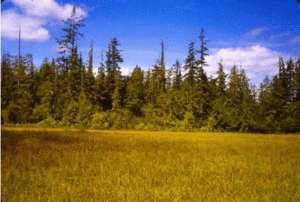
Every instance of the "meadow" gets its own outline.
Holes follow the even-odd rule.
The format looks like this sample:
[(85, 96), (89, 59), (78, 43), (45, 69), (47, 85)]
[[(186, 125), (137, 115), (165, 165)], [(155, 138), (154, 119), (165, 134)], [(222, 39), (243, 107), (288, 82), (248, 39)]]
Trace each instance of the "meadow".
[(1, 201), (300, 201), (300, 135), (273, 135), (226, 133), (158, 132), (124, 131), (110, 131), (42, 129), (1, 128)]

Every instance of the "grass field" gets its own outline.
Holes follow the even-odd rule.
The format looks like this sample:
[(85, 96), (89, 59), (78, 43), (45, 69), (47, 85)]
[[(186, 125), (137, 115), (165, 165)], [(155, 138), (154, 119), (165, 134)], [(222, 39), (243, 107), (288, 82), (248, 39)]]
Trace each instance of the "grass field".
[(97, 131), (43, 130), (1, 129), (1, 177), (2, 181), (1, 192), (2, 201), (122, 201), (300, 201), (300, 135), (268, 135), (225, 133), (198, 133), (164, 132), (108, 131)]

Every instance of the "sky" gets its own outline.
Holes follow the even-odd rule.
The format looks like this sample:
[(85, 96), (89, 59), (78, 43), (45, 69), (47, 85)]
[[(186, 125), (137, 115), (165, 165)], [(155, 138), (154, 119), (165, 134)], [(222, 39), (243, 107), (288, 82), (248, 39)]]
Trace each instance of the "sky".
[(278, 59), (281, 55), (285, 61), (291, 57), (296, 60), (300, 53), (300, 3), (296, 0), (213, 0), (130, 0), (100, 0), (96, 1), (82, 0), (67, 1), (63, 0), (5, 0), (1, 5), (1, 54), (8, 52), (13, 55), (18, 55), (18, 47), (19, 27), (21, 27), (21, 53), (25, 56), (28, 52), (33, 55), (34, 64), (38, 69), (46, 56), (50, 59), (59, 57), (56, 39), (65, 34), (62, 30), (65, 26), (62, 20), (70, 17), (74, 5), (78, 15), (82, 15), (85, 19), (85, 27), (78, 29), (85, 36), (78, 39), (78, 50), (83, 55), (83, 60), (87, 62), (92, 39), (94, 43), (94, 55), (93, 68), (96, 73), (101, 61), (101, 51), (106, 51), (109, 43), (115, 36), (118, 40), (120, 45), (121, 53), (124, 62), (120, 64), (123, 75), (130, 74), (137, 64), (145, 71), (152, 67), (160, 56), (160, 44), (163, 40), (165, 47), (165, 60), (167, 68), (171, 67), (178, 59), (181, 65), (187, 59), (189, 43), (195, 42), (195, 49), (200, 49), (199, 35), (202, 27), (205, 31), (204, 35), (209, 41), (206, 45), (209, 50), (205, 59), (209, 66), (205, 67), (206, 74), (215, 76), (219, 63), (222, 58), (226, 74), (230, 72), (231, 67), (235, 64), (244, 69), (252, 83), (259, 84), (266, 75), (273, 76), (278, 72)]

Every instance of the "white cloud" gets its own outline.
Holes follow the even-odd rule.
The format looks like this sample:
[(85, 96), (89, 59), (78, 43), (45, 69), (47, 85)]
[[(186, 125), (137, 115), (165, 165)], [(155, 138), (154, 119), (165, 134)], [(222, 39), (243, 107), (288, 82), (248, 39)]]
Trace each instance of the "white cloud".
[(290, 35), (290, 33), (282, 33), (284, 34), (272, 35), (270, 36), (270, 40), (273, 41), (273, 40), (281, 38), (281, 37)]
[[(19, 35), (18, 34), (19, 26), (21, 26), (21, 36), (22, 40), (38, 41), (41, 42), (46, 41), (50, 38), (49, 31), (42, 26), (47, 24), (48, 22), (53, 23), (51, 20), (55, 19), (60, 21), (62, 19), (67, 19), (71, 14), (73, 6), (69, 4), (64, 5), (60, 5), (54, 0), (41, 0), (37, 1), (31, 0), (10, 0), (15, 6), (14, 8), (6, 10), (2, 12), (1, 32), (3, 37), (11, 40), (18, 39)], [(81, 15), (86, 16), (86, 12), (80, 8), (76, 8), (77, 17)], [(22, 12), (18, 12), (19, 8)]]
[(235, 63), (238, 67), (242, 64), (242, 68), (247, 72), (248, 77), (251, 77), (251, 80), (255, 79), (255, 77), (267, 75), (272, 76), (278, 72), (278, 60), (279, 56), (284, 56), (276, 51), (273, 51), (265, 47), (258, 45), (255, 46), (247, 47), (229, 48), (221, 49), (214, 54), (206, 57), (206, 60), (209, 66), (205, 67), (205, 71), (210, 75), (213, 75), (219, 68), (217, 63), (219, 63), (221, 59), (226, 73), (230, 72), (230, 70)]
[(264, 27), (260, 28), (254, 29), (246, 33), (245, 36), (246, 39), (254, 39), (260, 34), (263, 32), (268, 30), (268, 29), (267, 27)]
[(121, 67), (121, 72), (123, 73), (120, 73), (124, 76), (125, 76), (129, 75), (130, 71), (130, 69), (126, 67)]
[[(66, 19), (71, 16), (70, 15), (72, 11), (73, 7), (72, 5), (68, 4), (64, 5), (60, 5), (54, 0), (41, 0), (37, 1), (29, 0), (11, 0), (13, 4), (21, 9), (26, 15), (44, 17), (54, 17), (58, 19)], [(82, 15), (84, 16), (87, 14), (80, 8), (76, 8), (76, 12), (78, 16)]]
[(300, 36), (294, 36), (291, 40), (292, 43), (296, 43), (299, 42), (300, 44)]
[[(125, 76), (129, 75), (131, 70), (129, 68), (125, 67), (121, 67), (121, 73), (124, 77)], [(96, 64), (92, 65), (94, 66), (93, 71), (94, 75), (97, 76), (98, 74), (98, 66), (100, 66)]]
[(2, 14), (2, 18), (1, 31), (2, 37), (4, 37), (12, 40), (14, 39), (18, 39), (19, 37), (19, 26), (21, 29), (21, 34), (22, 40), (41, 41), (39, 42), (46, 41), (50, 38), (49, 31), (41, 26), (45, 23), (45, 20), (34, 17), (22, 16), (15, 12), (15, 9), (8, 9), (10, 10), (5, 10)]

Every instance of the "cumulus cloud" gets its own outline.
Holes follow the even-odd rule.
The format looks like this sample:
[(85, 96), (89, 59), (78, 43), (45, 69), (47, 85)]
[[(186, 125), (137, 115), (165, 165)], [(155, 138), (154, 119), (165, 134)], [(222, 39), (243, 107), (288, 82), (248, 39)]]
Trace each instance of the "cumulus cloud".
[[(19, 27), (21, 27), (21, 36), (23, 40), (37, 41), (41, 42), (46, 41), (50, 38), (49, 31), (43, 27), (45, 25), (53, 19), (59, 20), (69, 18), (72, 11), (73, 6), (69, 4), (64, 5), (60, 5), (54, 0), (41, 0), (37, 1), (27, 0), (10, 0), (15, 6), (14, 8), (6, 10), (2, 12), (2, 19), (1, 30), (2, 36), (6, 38), (11, 40), (18, 39), (19, 35), (18, 34)], [(86, 12), (80, 8), (76, 8), (76, 12), (79, 17), (81, 15), (86, 16)]]
[[(20, 8), (26, 15), (30, 15), (42, 17), (46, 17), (46, 16), (50, 17), (54, 17), (58, 19), (66, 19), (71, 16), (70, 15), (72, 11), (73, 7), (72, 5), (68, 4), (64, 5), (60, 5), (54, 0), (41, 0), (37, 1), (27, 0), (11, 0), (13, 4)], [(84, 11), (80, 8), (76, 8), (76, 12), (78, 16), (82, 15), (86, 15), (85, 11)]]
[(120, 73), (124, 76), (125, 76), (129, 75), (130, 71), (130, 69), (126, 67), (121, 67), (121, 72), (123, 73)]
[(41, 26), (45, 23), (45, 20), (34, 17), (23, 16), (18, 14), (15, 10), (16, 9), (11, 9), (4, 11), (2, 14), (2, 37), (4, 37), (12, 40), (14, 39), (18, 39), (19, 35), (19, 26), (21, 29), (22, 40), (41, 41), (46, 41), (50, 38), (49, 31)]
[[(131, 70), (129, 68), (125, 67), (121, 67), (121, 73), (124, 77), (125, 76), (129, 75)], [(98, 74), (98, 68), (99, 64), (95, 64), (93, 65), (94, 67), (93, 69), (93, 73), (96, 77)]]
[(260, 34), (263, 32), (268, 30), (268, 29), (267, 27), (264, 27), (260, 28), (254, 29), (250, 31), (245, 34), (245, 39), (254, 39)]
[(213, 75), (219, 68), (217, 63), (222, 59), (222, 61), (226, 73), (230, 72), (230, 70), (235, 63), (238, 67), (242, 64), (242, 68), (246, 71), (248, 76), (250, 75), (252, 80), (253, 79), (257, 78), (255, 77), (267, 75), (271, 76), (277, 73), (278, 69), (278, 60), (279, 56), (284, 56), (276, 51), (273, 51), (265, 47), (258, 45), (254, 46), (247, 47), (229, 48), (221, 49), (213, 55), (206, 57), (206, 60), (209, 65), (208, 67), (205, 67), (205, 71), (210, 75)]

